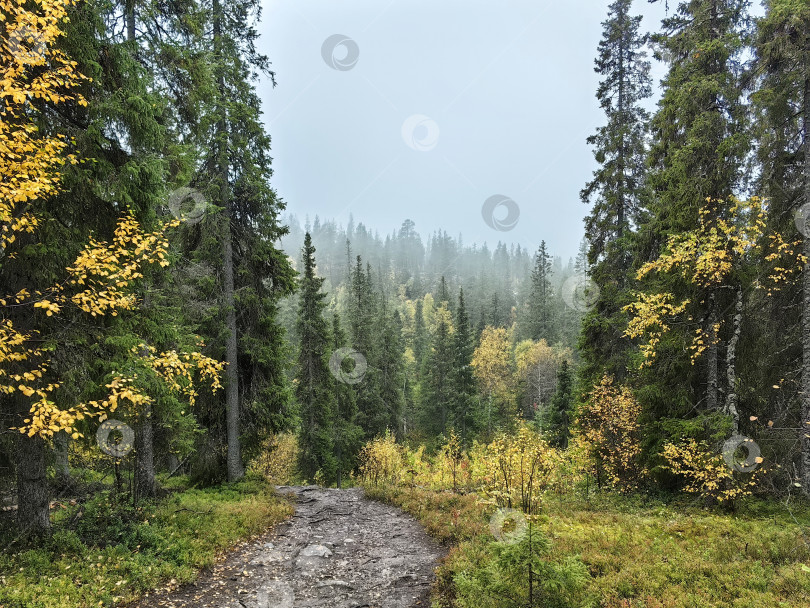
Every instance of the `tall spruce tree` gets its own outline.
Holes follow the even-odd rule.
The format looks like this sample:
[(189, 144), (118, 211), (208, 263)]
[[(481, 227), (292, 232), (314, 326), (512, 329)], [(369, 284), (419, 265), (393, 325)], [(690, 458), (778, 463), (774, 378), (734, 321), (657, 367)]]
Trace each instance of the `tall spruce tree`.
[(478, 419), (476, 409), (476, 383), (471, 364), (474, 348), (473, 338), (464, 298), (464, 291), (460, 288), (455, 318), (455, 331), (453, 335), (453, 348), (452, 391), (451, 426), (457, 430), (464, 442), (468, 441), (470, 436), (475, 430)]
[(362, 356), (366, 367), (362, 380), (355, 386), (358, 410), (358, 422), (368, 439), (383, 434), (388, 427), (389, 420), (388, 411), (380, 393), (380, 371), (377, 366), (378, 346), (375, 340), (374, 330), (376, 325), (378, 302), (370, 276), (370, 268), (363, 269), (361, 256), (357, 256), (351, 279), (351, 297), (348, 309), (351, 319), (352, 341), (354, 349)]
[[(756, 112), (756, 130), (760, 171), (759, 190), (768, 200), (772, 229), (783, 234), (794, 234), (794, 216), (802, 208), (802, 217), (808, 218), (805, 205), (810, 204), (810, 6), (801, 0), (769, 0), (764, 2), (766, 14), (758, 23), (754, 82), (759, 85), (752, 95)], [(771, 314), (764, 315), (758, 356), (752, 360), (747, 375), (759, 379), (751, 385), (771, 386), (785, 377), (784, 369), (801, 369), (797, 379), (799, 410), (786, 425), (806, 429), (810, 423), (810, 274), (805, 266), (801, 281), (790, 284), (760, 304)], [(810, 496), (810, 436), (801, 430), (800, 474), (803, 493)], [(810, 239), (806, 230), (802, 236), (804, 255), (810, 257)], [(772, 335), (778, 335), (786, 347), (775, 351), (771, 346)]]
[(568, 444), (574, 387), (572, 370), (567, 359), (561, 362), (557, 375), (557, 388), (549, 403), (541, 412), (541, 425), (544, 432), (548, 435), (550, 444), (556, 447), (566, 448)]
[(451, 309), (451, 299), (450, 294), (445, 277), (442, 275), (440, 280), (439, 285), (436, 296), (436, 301), (438, 305), (445, 304), (448, 309)]
[(592, 146), (599, 167), (580, 194), (582, 201), (591, 205), (591, 211), (584, 221), (589, 244), (588, 261), (592, 266), (600, 262), (603, 270), (608, 267), (618, 281), (623, 281), (630, 259), (629, 246), (623, 237), (638, 221), (642, 206), (646, 153), (645, 141), (646, 125), (650, 114), (639, 104), (651, 95), (650, 64), (643, 49), (648, 38), (638, 31), (642, 17), (629, 15), (633, 0), (617, 0), (608, 7), (608, 18), (603, 24), (603, 35), (598, 47), (598, 56), (595, 61), (595, 71), (602, 76), (596, 95), (606, 116), (606, 124), (586, 140)]
[[(333, 428), (334, 457), (336, 468), (336, 482), (339, 489), (342, 485), (344, 474), (350, 472), (354, 468), (361, 445), (364, 431), (356, 424), (357, 410), (356, 396), (352, 385), (338, 380), (334, 382), (333, 387), (335, 418)], [(347, 346), (345, 333), (342, 329), (338, 313), (334, 310), (332, 324), (332, 353)]]
[(318, 471), (328, 480), (334, 479), (337, 471), (334, 436), (336, 418), (334, 394), (332, 388), (334, 379), (330, 372), (327, 360), (331, 343), (328, 324), (324, 317), (326, 294), (321, 291), (324, 279), (315, 275), (315, 249), (307, 232), (302, 252), (303, 274), (300, 284), (300, 297), (297, 323), (299, 342), (296, 396), (300, 413), (300, 451), (299, 464), (302, 474), (308, 479), (313, 479)]
[(449, 315), (443, 306), (438, 310), (446, 314), (438, 314), (438, 320), (435, 333), (433, 337), (430, 350), (427, 355), (423, 374), (422, 405), (422, 426), (430, 436), (436, 436), (444, 433), (450, 428), (452, 421), (451, 417), (455, 400), (454, 389), (454, 352), (450, 326), (447, 319)]
[[(714, 206), (707, 221), (727, 217), (730, 198), (740, 185), (741, 164), (747, 152), (746, 118), (741, 89), (742, 30), (747, 2), (740, 0), (691, 0), (679, 4), (675, 14), (663, 20), (663, 31), (654, 37), (658, 55), (668, 63), (669, 69), (663, 81), (664, 92), (651, 125), (653, 140), (649, 156), (651, 197), (650, 210), (638, 232), (638, 263), (657, 258), (670, 235), (691, 231), (698, 226), (700, 210), (707, 205), (707, 199), (722, 201)], [(676, 273), (659, 273), (643, 287), (657, 293), (671, 293), (676, 301), (690, 300), (689, 316), (703, 327), (707, 347), (700, 366), (693, 366), (683, 349), (684, 335), (673, 334), (659, 350), (656, 367), (643, 379), (645, 400), (657, 410), (657, 415), (679, 417), (695, 410), (710, 415), (722, 408), (719, 366), (720, 360), (722, 312), (732, 307), (734, 291), (714, 287), (696, 289)]]
[(606, 124), (587, 140), (592, 147), (599, 167), (580, 194), (581, 200), (592, 208), (585, 220), (586, 237), (589, 244), (587, 255), (590, 277), (599, 288), (599, 297), (584, 319), (580, 347), (585, 364), (582, 371), (585, 385), (590, 386), (605, 372), (621, 378), (627, 371), (629, 342), (621, 336), (627, 321), (621, 310), (628, 302), (626, 289), (631, 259), (631, 233), (638, 224), (645, 205), (646, 137), (649, 115), (640, 103), (651, 95), (650, 65), (644, 49), (648, 37), (639, 32), (641, 16), (630, 16), (632, 0), (617, 0), (609, 6), (594, 70), (602, 77), (596, 95), (606, 116)]
[(381, 413), (385, 419), (385, 428), (390, 430), (401, 438), (403, 434), (402, 420), (404, 404), (404, 366), (402, 356), (403, 352), (401, 336), (402, 328), (401, 318), (398, 311), (389, 312), (387, 302), (383, 299), (379, 311), (376, 327), (378, 345), (375, 356), (375, 365), (379, 372), (379, 395), (386, 410)]
[(534, 258), (534, 265), (531, 275), (531, 287), (528, 305), (528, 338), (534, 340), (546, 339), (547, 342), (552, 342), (554, 335), (552, 324), (552, 297), (551, 276), (552, 270), (551, 257), (547, 250), (546, 244), (543, 239)]
[(417, 368), (421, 368), (425, 356), (427, 340), (428, 340), (424, 318), (424, 304), (421, 298), (416, 301), (415, 308), (414, 322), (413, 351)]
[(503, 300), (497, 291), (492, 293), (492, 296), (489, 305), (489, 314), (490, 324), (495, 327), (501, 327), (505, 328), (507, 326), (508, 316)]
[(270, 141), (261, 121), (260, 101), (255, 91), (255, 79), (262, 73), (275, 83), (268, 59), (256, 51), (255, 44), (258, 34), (253, 21), (260, 11), (257, 0), (237, 3), (227, 0), (212, 0), (209, 48), (211, 53), (213, 84), (203, 123), (204, 174), (210, 182), (207, 192), (222, 211), (201, 242), (202, 255), (211, 263), (219, 262), (221, 276), (219, 331), (210, 330), (220, 337), (224, 359), (228, 363), (225, 390), (225, 420), (219, 424), (217, 407), (209, 410), (210, 427), (224, 426), (226, 450), (225, 467), (229, 481), (243, 476), (243, 441), (256, 451), (266, 434), (289, 423), (288, 415), (291, 392), (283, 371), (286, 354), (282, 330), (277, 321), (278, 299), (291, 293), (294, 286), (294, 272), (285, 255), (274, 243), (287, 231), (278, 221), (283, 205), (269, 185), (271, 174)]

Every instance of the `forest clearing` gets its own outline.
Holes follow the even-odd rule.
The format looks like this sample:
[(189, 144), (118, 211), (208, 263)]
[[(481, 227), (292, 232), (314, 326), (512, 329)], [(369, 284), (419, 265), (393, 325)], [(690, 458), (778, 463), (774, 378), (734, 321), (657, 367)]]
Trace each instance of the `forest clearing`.
[(219, 608), (761, 608), (810, 606), (810, 18), (809, 0), (633, 0), (505, 3), (347, 0), (345, 7), (281, 0), (0, 0), (0, 608), (180, 607)]

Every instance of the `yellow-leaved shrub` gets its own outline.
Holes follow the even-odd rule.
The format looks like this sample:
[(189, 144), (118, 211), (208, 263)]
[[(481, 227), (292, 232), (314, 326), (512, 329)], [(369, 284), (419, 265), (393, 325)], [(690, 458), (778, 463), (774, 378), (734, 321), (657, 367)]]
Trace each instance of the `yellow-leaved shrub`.
[(723, 455), (714, 451), (704, 442), (698, 442), (692, 439), (679, 443), (667, 443), (664, 447), (663, 454), (668, 463), (665, 467), (685, 480), (684, 491), (701, 495), (708, 501), (716, 501), (721, 504), (732, 505), (736, 499), (750, 495), (765, 472), (761, 467), (749, 473), (735, 471), (727, 463)]
[(641, 413), (641, 407), (628, 387), (614, 385), (612, 377), (605, 375), (589, 394), (576, 422), (577, 432), (574, 443), (580, 443), (592, 459), (592, 468), (600, 486), (605, 482), (624, 491), (635, 488), (646, 472), (638, 465), (641, 452), (639, 417)]
[(299, 455), (299, 447), (297, 437), (294, 433), (281, 433), (270, 436), (265, 442), (259, 455), (251, 464), (250, 469), (262, 474), (272, 485), (284, 485), (291, 484), (296, 478), (297, 466)]
[(501, 507), (518, 508), (528, 514), (534, 514), (540, 511), (543, 495), (549, 488), (561, 460), (559, 452), (548, 444), (537, 431), (525, 424), (520, 424), (516, 433), (511, 435), (501, 433), (488, 445), (483, 453), (484, 475), (480, 493)]
[(403, 449), (396, 443), (395, 436), (387, 430), (385, 435), (377, 438), (364, 445), (359, 454), (359, 471), (362, 481), (375, 486), (384, 483), (395, 485), (403, 479), (404, 466)]

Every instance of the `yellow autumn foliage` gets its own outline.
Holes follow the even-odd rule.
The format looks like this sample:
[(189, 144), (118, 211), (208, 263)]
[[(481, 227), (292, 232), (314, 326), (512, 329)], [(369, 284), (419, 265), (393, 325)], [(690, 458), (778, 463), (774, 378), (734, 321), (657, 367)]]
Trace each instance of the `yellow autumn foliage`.
[(513, 357), (509, 334), (505, 328), (487, 327), (483, 330), (480, 341), (473, 354), (471, 365), (481, 392), (487, 401), (487, 430), (493, 417), (501, 419), (512, 417), (516, 412), (513, 366)]
[(58, 170), (63, 164), (78, 162), (75, 156), (62, 154), (67, 144), (65, 138), (57, 136), (45, 137), (40, 134), (31, 116), (32, 100), (45, 100), (56, 105), (72, 99), (86, 106), (82, 97), (70, 91), (86, 78), (75, 70), (76, 63), (69, 60), (53, 43), (63, 34), (59, 25), (67, 19), (67, 10), (73, 0), (40, 0), (34, 3), (17, 0), (0, 0), (0, 20), (4, 21), (6, 37), (0, 44), (0, 177), (0, 250), (7, 250), (19, 233), (33, 232), (38, 224), (38, 218), (28, 210), (26, 203), (55, 193), (58, 185)]
[(386, 434), (365, 444), (359, 454), (359, 473), (363, 482), (376, 486), (380, 484), (386, 484), (397, 485), (401, 480), (404, 473), (404, 467), (403, 448), (397, 444), (394, 435), (386, 430)]
[[(63, 430), (79, 438), (76, 422), (90, 416), (103, 420), (125, 402), (136, 408), (151, 401), (135, 388), (136, 376), (116, 376), (106, 385), (108, 396), (64, 409), (49, 398), (60, 384), (43, 381), (49, 365), (48, 353), (35, 342), (37, 330), (19, 331), (7, 311), (29, 306), (32, 315), (42, 312), (47, 317), (57, 316), (70, 306), (93, 316), (114, 315), (137, 306), (133, 283), (143, 276), (144, 268), (151, 264), (168, 266), (166, 231), (180, 222), (170, 222), (153, 232), (144, 232), (130, 212), (120, 217), (110, 243), (92, 238), (66, 270), (66, 277), (46, 290), (32, 292), (24, 288), (13, 294), (0, 294), (0, 394), (16, 394), (31, 399), (30, 413), (18, 430), (27, 435), (48, 438)], [(73, 90), (86, 78), (76, 71), (76, 64), (55, 46), (73, 0), (0, 0), (0, 18), (7, 34), (0, 44), (0, 233), (0, 264), (19, 255), (12, 247), (20, 234), (34, 233), (42, 220), (31, 210), (31, 203), (57, 193), (62, 165), (79, 162), (74, 154), (64, 154), (68, 143), (64, 137), (41, 135), (36, 126), (36, 100), (56, 104), (72, 101), (85, 106), (85, 100)], [(159, 356), (149, 355), (145, 361), (173, 389), (192, 400), (196, 394), (189, 379), (192, 367), (216, 389), (222, 365), (197, 353), (164, 353)]]
[(607, 482), (620, 490), (629, 490), (634, 488), (645, 473), (638, 463), (641, 452), (639, 417), (642, 409), (627, 386), (615, 386), (612, 377), (605, 375), (588, 395), (575, 424), (576, 428), (575, 443), (581, 443), (593, 459), (593, 467), (598, 479)]
[(527, 514), (537, 514), (541, 510), (543, 494), (551, 488), (555, 472), (562, 463), (561, 453), (549, 445), (538, 432), (526, 424), (520, 424), (515, 434), (499, 434), (486, 448), (482, 456), (484, 474), (480, 490), (481, 494), (502, 508), (513, 508), (520, 509)]
[(154, 347), (141, 344), (140, 347), (133, 347), (133, 353), (139, 353), (146, 365), (156, 372), (170, 391), (183, 396), (190, 405), (194, 405), (198, 393), (195, 387), (195, 377), (199, 376), (203, 380), (215, 391), (222, 388), (220, 378), (225, 366), (225, 362), (220, 362), (194, 351), (190, 352), (166, 351), (157, 354)]
[(722, 454), (712, 451), (706, 443), (690, 439), (680, 443), (668, 443), (664, 446), (663, 455), (667, 461), (666, 468), (685, 479), (685, 492), (698, 494), (707, 499), (712, 499), (722, 504), (730, 504), (736, 499), (752, 494), (765, 472), (761, 467), (750, 473), (738, 473), (728, 466)]
[(453, 431), (433, 456), (426, 455), (425, 445), (414, 449), (397, 444), (392, 434), (368, 442), (361, 451), (359, 472), (361, 483), (371, 486), (392, 485), (415, 487), (437, 491), (479, 494), (483, 502), (501, 507), (521, 509), (529, 515), (538, 513), (542, 507), (543, 496), (548, 492), (563, 493), (569, 491), (584, 478), (585, 460), (577, 449), (560, 450), (549, 446), (541, 434), (531, 425), (518, 420), (514, 433), (500, 433), (489, 443), (474, 442), (467, 451), (462, 447), (458, 437)]
[[(637, 272), (636, 278), (640, 281), (652, 273), (676, 273), (699, 288), (709, 289), (728, 284), (729, 277), (742, 263), (744, 256), (756, 253), (772, 264), (766, 283), (755, 286), (767, 290), (769, 294), (802, 268), (806, 261), (803, 255), (796, 253), (798, 243), (787, 243), (779, 233), (771, 233), (765, 238), (767, 204), (757, 196), (744, 201), (731, 196), (727, 201), (708, 198), (698, 214), (698, 226), (695, 230), (669, 236), (663, 253), (656, 259), (643, 265)], [(642, 338), (641, 351), (643, 355), (642, 366), (649, 366), (655, 358), (657, 347), (675, 319), (684, 312), (690, 302), (687, 298), (676, 302), (673, 293), (635, 293), (635, 301), (624, 307), (631, 316), (625, 335), (631, 338)], [(696, 327), (693, 331), (690, 349), (693, 364), (719, 336), (720, 323), (708, 329)]]
[(293, 433), (280, 433), (271, 436), (264, 442), (260, 454), (250, 465), (250, 470), (260, 472), (268, 482), (274, 485), (287, 485), (295, 482), (300, 451), (297, 436)]

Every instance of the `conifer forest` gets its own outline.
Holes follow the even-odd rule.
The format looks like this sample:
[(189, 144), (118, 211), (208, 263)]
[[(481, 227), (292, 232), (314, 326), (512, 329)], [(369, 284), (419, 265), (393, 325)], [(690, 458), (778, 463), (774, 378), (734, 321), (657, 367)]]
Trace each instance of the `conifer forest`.
[(475, 0), (471, 2), (271, 0), (0, 0), (0, 607), (399, 608), (802, 608), (810, 603), (810, 0)]

